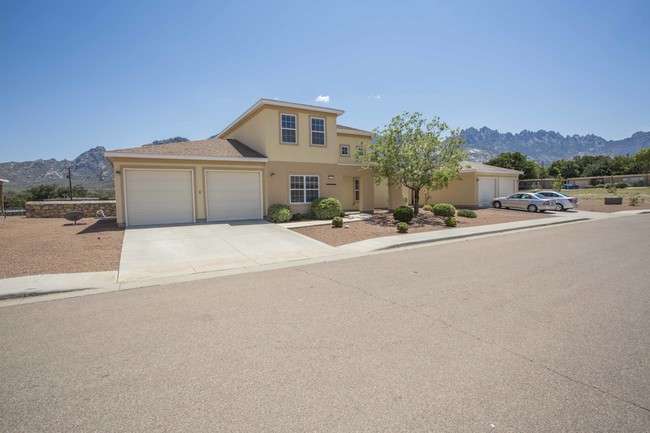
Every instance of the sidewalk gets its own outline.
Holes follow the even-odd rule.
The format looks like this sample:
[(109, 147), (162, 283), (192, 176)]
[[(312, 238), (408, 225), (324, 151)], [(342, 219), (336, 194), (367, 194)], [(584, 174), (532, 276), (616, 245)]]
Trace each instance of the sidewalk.
[(15, 299), (27, 299), (33, 296), (87, 290), (98, 292), (112, 291), (217, 277), (229, 275), (290, 267), (306, 264), (345, 259), (375, 252), (471, 237), (546, 227), (555, 225), (649, 213), (642, 211), (627, 211), (608, 214), (591, 212), (569, 213), (558, 213), (556, 218), (549, 218), (438, 231), (416, 233), (375, 238), (340, 246), (338, 254), (279, 263), (235, 267), (208, 272), (199, 272), (189, 275), (179, 275), (160, 278), (118, 283), (118, 271), (87, 273), (61, 274), (51, 274), (19, 277), (0, 280), (0, 300)]

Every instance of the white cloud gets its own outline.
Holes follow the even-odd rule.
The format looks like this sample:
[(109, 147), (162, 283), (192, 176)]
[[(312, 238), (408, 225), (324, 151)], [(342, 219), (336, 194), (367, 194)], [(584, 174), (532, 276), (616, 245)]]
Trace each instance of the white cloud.
[(367, 97), (370, 99), (381, 99), (381, 95), (379, 94), (372, 94)]
[(330, 97), (325, 95), (319, 95), (315, 100), (315, 102), (327, 104), (330, 102)]

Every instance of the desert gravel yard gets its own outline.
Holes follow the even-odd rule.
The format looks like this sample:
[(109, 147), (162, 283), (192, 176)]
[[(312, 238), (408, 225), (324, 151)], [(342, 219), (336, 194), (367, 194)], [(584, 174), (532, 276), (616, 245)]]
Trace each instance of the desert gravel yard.
[[(629, 206), (629, 196), (623, 196), (623, 204), (619, 205), (605, 205), (603, 196), (597, 196), (581, 195), (577, 196), (579, 204), (578, 210), (609, 213), (630, 210), (650, 209), (650, 195), (646, 194), (640, 196), (643, 198), (644, 203), (637, 206)], [(572, 193), (568, 192), (566, 193), (570, 194)]]
[[(292, 229), (297, 232), (333, 246), (337, 246), (378, 237), (397, 235), (396, 224), (391, 213), (384, 211), (375, 211), (371, 220), (347, 223), (343, 228), (333, 228), (329, 225), (310, 226)], [(478, 218), (471, 218), (457, 217), (457, 228), (446, 228), (443, 217), (435, 217), (431, 212), (420, 210), (419, 214), (409, 225), (409, 233), (414, 233), (438, 230), (454, 230), (458, 228), (512, 222), (533, 219), (553, 217), (553, 212), (548, 213), (532, 213), (525, 211), (487, 208), (475, 210)], [(400, 235), (408, 237), (408, 233)]]
[(31, 275), (84, 272), (113, 271), (118, 270), (124, 233), (124, 229), (118, 229), (114, 219), (99, 220), (92, 218), (83, 219), (76, 226), (62, 218), (30, 218), (14, 216), (4, 219), (0, 217), (0, 245), (2, 249), (2, 260), (0, 260), (0, 279)]

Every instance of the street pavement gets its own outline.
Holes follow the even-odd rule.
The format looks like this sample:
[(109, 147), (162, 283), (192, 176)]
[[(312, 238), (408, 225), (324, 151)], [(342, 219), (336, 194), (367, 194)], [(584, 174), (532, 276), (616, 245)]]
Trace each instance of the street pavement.
[(646, 265), (650, 249), (650, 216), (638, 215), (397, 250), (325, 263), (0, 308), (0, 431), (102, 432), (179, 431), (269, 432), (428, 431), (459, 432), (650, 432), (650, 268)]

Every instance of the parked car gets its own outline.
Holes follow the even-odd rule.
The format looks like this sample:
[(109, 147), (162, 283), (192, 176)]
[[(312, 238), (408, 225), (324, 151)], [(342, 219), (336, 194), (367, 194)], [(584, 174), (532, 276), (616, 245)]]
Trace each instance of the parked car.
[(526, 209), (530, 212), (544, 212), (547, 210), (555, 210), (556, 204), (554, 200), (541, 196), (539, 196), (533, 193), (516, 193), (505, 197), (499, 197), (492, 200), (492, 206), (495, 208), (501, 208), (503, 207), (507, 209), (512, 208)]
[(567, 209), (578, 208), (578, 199), (561, 192), (551, 191), (542, 191), (534, 193), (539, 195), (555, 200), (556, 204), (555, 210), (559, 211), (563, 211)]
[(566, 183), (568, 184), (563, 185), (563, 189), (579, 189), (579, 186), (576, 184), (570, 183)]

